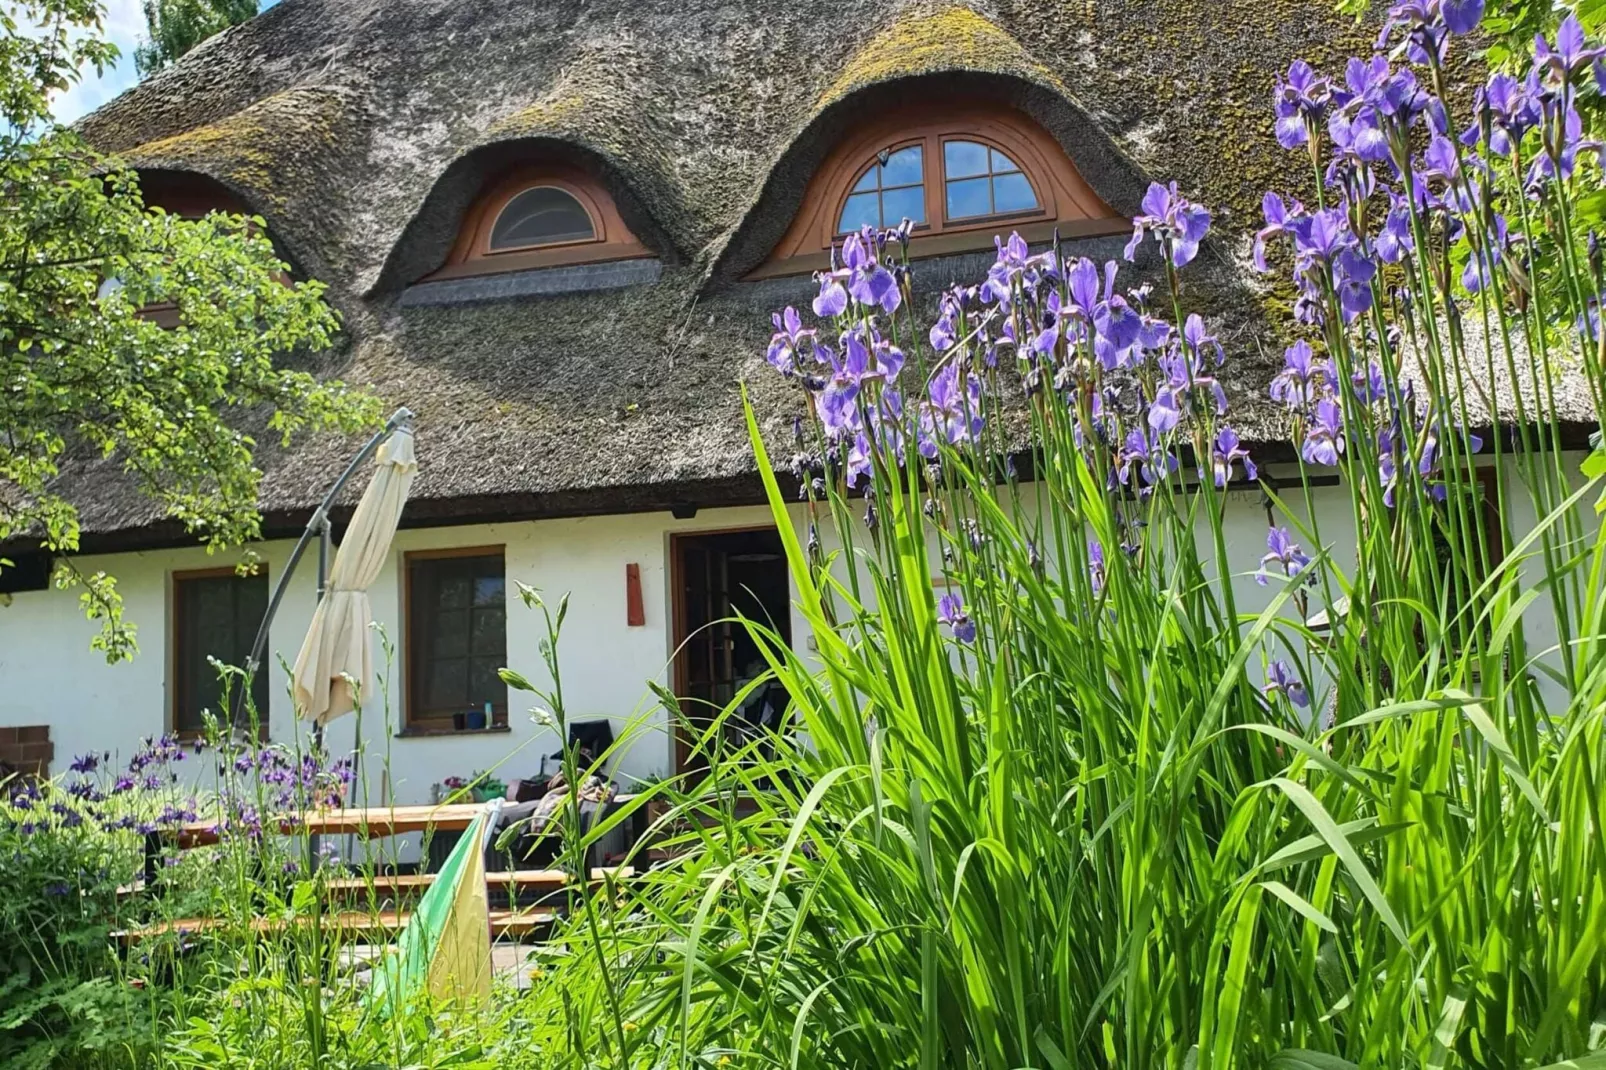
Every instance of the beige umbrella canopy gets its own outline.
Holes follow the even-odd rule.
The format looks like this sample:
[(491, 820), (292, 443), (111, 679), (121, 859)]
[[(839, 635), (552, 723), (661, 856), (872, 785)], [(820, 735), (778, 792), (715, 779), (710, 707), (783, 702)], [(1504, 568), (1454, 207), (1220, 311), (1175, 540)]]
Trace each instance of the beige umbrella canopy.
[(353, 710), (355, 698), (351, 682), (365, 692), (374, 676), (369, 630), (371, 611), (367, 590), (381, 572), (417, 470), (412, 432), (401, 426), (379, 449), (375, 459), (375, 472), (356, 509), (334, 559), (326, 592), (316, 608), (311, 625), (293, 668), (293, 697), (299, 716), (322, 725)]

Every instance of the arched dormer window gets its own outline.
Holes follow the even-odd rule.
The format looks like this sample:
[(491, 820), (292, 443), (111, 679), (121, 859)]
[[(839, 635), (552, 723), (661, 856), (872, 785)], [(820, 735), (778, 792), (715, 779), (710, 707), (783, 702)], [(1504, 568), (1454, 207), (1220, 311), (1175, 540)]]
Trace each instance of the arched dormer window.
[(523, 166), (488, 185), (467, 212), (445, 266), (425, 278), (433, 280), (650, 256), (650, 251), (629, 231), (609, 194), (593, 176), (579, 169), (559, 166)]
[(992, 235), (1018, 229), (1031, 241), (1046, 240), (1057, 228), (1066, 239), (1129, 232), (1131, 223), (1108, 206), (1082, 177), (1056, 140), (1024, 114), (1006, 107), (934, 106), (887, 115), (850, 134), (825, 159), (810, 183), (796, 217), (767, 262), (752, 274), (757, 277), (805, 272), (825, 265), (831, 245), (864, 224), (891, 228), (907, 218), (915, 224), (910, 254), (928, 256), (992, 248)]
[[(189, 172), (167, 171), (149, 171), (140, 173), (140, 192), (147, 209), (157, 209), (185, 220), (201, 220), (214, 211), (242, 216), (253, 214), (245, 202), (229, 188), (207, 176)], [(137, 314), (165, 328), (175, 328), (180, 322), (179, 305), (170, 301), (159, 301), (141, 307)], [(109, 279), (102, 283), (102, 293), (110, 286), (122, 286), (120, 281)], [(289, 285), (289, 276), (283, 276), (280, 280)]]

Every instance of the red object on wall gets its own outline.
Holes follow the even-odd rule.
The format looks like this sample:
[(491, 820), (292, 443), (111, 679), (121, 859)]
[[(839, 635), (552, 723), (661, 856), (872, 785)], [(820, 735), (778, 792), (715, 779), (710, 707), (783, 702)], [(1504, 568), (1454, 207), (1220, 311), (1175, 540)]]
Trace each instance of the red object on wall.
[(627, 605), (627, 627), (645, 626), (645, 615), (639, 564), (629, 562), (626, 566)]

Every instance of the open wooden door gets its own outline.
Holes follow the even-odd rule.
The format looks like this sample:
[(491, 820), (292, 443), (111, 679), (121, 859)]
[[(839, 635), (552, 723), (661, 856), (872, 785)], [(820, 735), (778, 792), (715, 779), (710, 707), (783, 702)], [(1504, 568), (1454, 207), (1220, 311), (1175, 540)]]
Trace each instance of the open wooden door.
[(676, 653), (673, 690), (680, 699), (684, 722), (675, 733), (675, 772), (695, 774), (708, 767), (705, 756), (691, 753), (711, 722), (733, 698), (759, 654), (757, 645), (741, 625), (731, 620), (735, 612), (768, 623), (790, 642), (790, 581), (779, 536), (773, 528), (672, 537), (671, 553)]

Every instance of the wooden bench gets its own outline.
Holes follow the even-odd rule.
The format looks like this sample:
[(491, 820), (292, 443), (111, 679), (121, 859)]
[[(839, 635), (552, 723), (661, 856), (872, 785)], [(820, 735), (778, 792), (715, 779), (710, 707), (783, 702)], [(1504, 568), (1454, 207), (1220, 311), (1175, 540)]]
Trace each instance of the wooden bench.
[[(327, 836), (352, 835), (368, 839), (429, 830), (464, 831), (487, 809), (483, 803), (314, 810), (300, 815), (279, 815), (274, 822), (281, 833)], [(351, 902), (364, 896), (370, 887), (394, 903), (421, 896), (436, 881), (436, 874), (393, 874), (332, 879), (325, 884), (331, 900)], [(164, 842), (185, 849), (213, 845), (221, 839), (215, 820), (191, 822), (173, 831), (152, 833), (147, 839), (144, 878), (117, 889), (121, 898), (156, 887), (156, 858)], [(494, 871), (486, 875), (487, 885), (534, 897), (548, 897), (579, 884), (563, 870)], [(388, 936), (404, 928), (411, 911), (394, 909), (375, 912), (339, 910), (321, 917), (324, 929)], [(557, 909), (491, 910), (492, 937), (526, 935), (549, 928), (561, 915)], [(192, 918), (174, 920), (112, 934), (125, 947), (165, 933), (204, 933), (231, 925), (220, 919)], [(588, 888), (633, 876), (632, 867), (592, 868)], [(255, 919), (249, 928), (263, 934), (281, 931), (290, 923), (274, 919)], [(617, 796), (615, 802), (627, 801), (632, 796)]]
[[(411, 911), (393, 910), (366, 912), (346, 910), (319, 916), (321, 929), (349, 935), (391, 938), (407, 925)], [(196, 917), (169, 920), (142, 927), (114, 932), (112, 938), (124, 946), (133, 946), (145, 940), (166, 935), (201, 935), (222, 930), (236, 930), (243, 927), (225, 919)], [(559, 913), (553, 910), (493, 910), (489, 912), (492, 939), (507, 937), (516, 939), (547, 930), (559, 920)], [(256, 918), (242, 928), (260, 936), (275, 935), (311, 923), (310, 915), (293, 920)]]
[[(324, 885), (332, 898), (348, 899), (364, 897), (371, 887), (381, 897), (400, 899), (422, 895), (437, 879), (436, 873), (418, 874), (376, 874), (371, 877), (357, 876), (330, 880)], [(566, 871), (555, 869), (487, 872), (485, 879), (487, 886), (503, 888), (514, 894), (529, 895), (547, 895), (559, 893), (577, 884)], [(597, 867), (591, 870), (589, 885), (594, 887), (612, 880), (626, 880), (634, 876), (634, 867)]]

